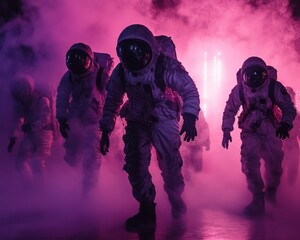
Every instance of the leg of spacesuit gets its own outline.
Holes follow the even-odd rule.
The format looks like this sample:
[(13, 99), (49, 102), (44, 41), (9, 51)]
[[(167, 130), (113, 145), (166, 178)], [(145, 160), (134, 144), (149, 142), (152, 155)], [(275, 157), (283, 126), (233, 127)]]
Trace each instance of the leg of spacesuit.
[(191, 150), (191, 165), (194, 171), (196, 172), (200, 172), (202, 170), (203, 160), (203, 153), (202, 146), (198, 146), (194, 147), (194, 145)]
[(63, 146), (65, 149), (65, 154), (64, 159), (67, 163), (68, 165), (73, 167), (77, 166), (81, 159), (81, 155), (83, 147), (82, 147), (84, 139), (83, 140), (84, 136), (83, 127), (77, 119), (72, 119), (69, 121), (69, 125), (70, 129), (68, 138), (66, 138), (64, 143)]
[(251, 192), (253, 197), (252, 201), (245, 209), (245, 213), (248, 215), (255, 216), (263, 214), (265, 210), (264, 194), (263, 192), (264, 184), (263, 180), (261, 176), (260, 167), (260, 158), (261, 158), (260, 154), (261, 150), (260, 146), (261, 142), (258, 136), (254, 133), (250, 133), (242, 132), (241, 135), (242, 144), (241, 149), (241, 156), (242, 172), (245, 174), (249, 191)]
[(299, 147), (298, 143), (294, 143), (296, 144), (290, 144), (289, 146), (285, 146), (284, 151), (284, 163), (286, 167), (286, 172), (288, 183), (292, 185), (295, 184), (295, 183), (297, 179), (299, 166)]
[(283, 158), (282, 143), (280, 139), (276, 138), (275, 134), (269, 134), (263, 146), (264, 151), (263, 152), (263, 157), (265, 161), (265, 170), (266, 168), (265, 175), (266, 183), (265, 196), (267, 200), (274, 204), (276, 203), (276, 194), (278, 187), (279, 186), (282, 173), (282, 162)]
[(299, 165), (299, 151), (294, 151), (298, 153), (295, 153), (291, 154), (290, 157), (290, 164), (287, 171), (288, 179), (288, 183), (292, 185), (295, 184), (296, 180), (297, 180)]
[(15, 165), (16, 163), (16, 168), (20, 176), (23, 187), (25, 191), (29, 190), (32, 186), (33, 180), (33, 175), (31, 167), (29, 162), (32, 156), (33, 148), (34, 147), (30, 136), (26, 134), (23, 140), (20, 144), (20, 146), (17, 155)]
[[(186, 148), (181, 148), (181, 153), (183, 161), (183, 166), (182, 170), (185, 181), (186, 182), (188, 182), (192, 180), (191, 168), (191, 156), (192, 158), (190, 151)], [(158, 152), (157, 155), (158, 156), (159, 156)]]
[(149, 168), (151, 156), (151, 141), (149, 135), (150, 135), (147, 126), (141, 125), (134, 123), (128, 122), (126, 129), (126, 133), (123, 137), (125, 145), (124, 151), (125, 153), (125, 162), (124, 169), (128, 174), (129, 181), (132, 187), (132, 192), (134, 197), (140, 204), (139, 212), (131, 218), (127, 219), (126, 224), (126, 228), (130, 230), (143, 225), (150, 225), (155, 224), (156, 220), (155, 205), (154, 201), (156, 193), (152, 178), (149, 172)]
[(47, 158), (51, 155), (51, 152), (53, 144), (53, 132), (48, 130), (43, 130), (41, 131), (33, 134), (32, 137), (34, 144), (34, 151), (32, 157), (30, 161), (31, 166), (36, 187), (39, 191), (40, 190), (44, 188), (46, 171), (46, 167), (45, 162)]
[(179, 132), (179, 128), (178, 123), (176, 119), (172, 120), (168, 120), (155, 123), (152, 134), (153, 144), (157, 152), (158, 160), (159, 167), (162, 172), (162, 176), (164, 181), (164, 188), (168, 195), (169, 200), (171, 204), (172, 210), (172, 216), (175, 218), (180, 218), (186, 211), (186, 205), (182, 199), (181, 195), (184, 189), (184, 182), (182, 172), (182, 168), (183, 162), (179, 150), (181, 143)]
[(83, 186), (83, 196), (87, 196), (90, 192), (91, 190), (95, 188), (98, 182), (100, 166), (101, 164), (101, 156), (98, 148), (99, 148), (100, 133), (99, 129), (98, 124), (94, 125), (88, 125), (84, 127), (85, 131), (85, 135), (83, 137), (84, 141), (83, 142), (83, 178), (82, 182)]

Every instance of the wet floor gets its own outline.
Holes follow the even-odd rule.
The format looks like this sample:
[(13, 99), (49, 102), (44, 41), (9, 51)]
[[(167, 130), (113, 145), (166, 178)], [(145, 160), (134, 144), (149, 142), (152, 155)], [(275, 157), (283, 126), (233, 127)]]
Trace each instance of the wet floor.
[[(261, 240), (300, 240), (300, 204), (299, 197), (295, 197), (288, 189), (281, 189), (277, 208), (267, 205), (266, 216), (262, 218), (250, 219), (242, 214), (243, 207), (251, 200), (248, 193), (244, 186), (244, 182), (236, 176), (231, 179), (229, 175), (226, 181), (215, 183), (215, 176), (208, 173), (203, 173), (206, 177), (200, 177), (196, 180), (188, 182), (184, 195), (188, 208), (187, 216), (181, 220), (172, 220), (170, 212), (170, 208), (158, 176), (154, 178), (157, 188), (157, 223), (155, 228), (142, 229), (138, 232), (127, 232), (124, 227), (124, 222), (126, 218), (136, 213), (138, 206), (130, 194), (130, 188), (125, 175), (114, 178), (115, 172), (105, 175), (106, 181), (102, 181), (95, 195), (87, 199), (81, 199), (78, 186), (80, 183), (78, 179), (66, 187), (64, 178), (56, 178), (52, 183), (53, 188), (49, 188), (46, 193), (21, 193), (13, 189), (6, 189), (1, 198), (0, 213), (0, 240), (124, 240), (128, 239), (151, 240), (190, 240), (204, 239), (213, 240), (218, 239)], [(103, 165), (103, 169), (109, 169)]]
[(236, 212), (227, 212), (223, 210), (209, 209), (190, 209), (184, 220), (173, 220), (161, 215), (161, 209), (159, 209), (157, 223), (155, 228), (142, 229), (138, 232), (127, 232), (124, 228), (122, 219), (117, 215), (114, 221), (112, 216), (107, 216), (112, 213), (106, 212), (101, 216), (96, 216), (90, 213), (85, 216), (76, 213), (67, 212), (72, 209), (40, 209), (36, 206), (30, 209), (18, 211), (16, 209), (8, 214), (2, 215), (0, 221), (1, 226), (0, 235), (0, 240), (83, 240), (87, 239), (92, 240), (103, 240), (148, 239), (166, 240), (207, 239), (211, 240), (220, 239), (245, 239), (296, 240), (300, 238), (300, 221), (299, 217), (277, 213), (267, 214), (264, 218), (256, 219), (248, 219)]
[(104, 158), (101, 166), (99, 184), (92, 195), (87, 198), (81, 198), (81, 169), (73, 170), (61, 160), (61, 153), (57, 153), (59, 157), (48, 164), (48, 181), (44, 192), (32, 192), (24, 191), (18, 184), (14, 182), (17, 178), (11, 159), (6, 159), (1, 163), (0, 186), (0, 240), (132, 240), (195, 240), (199, 239), (212, 240), (300, 240), (300, 183), (299, 178), (294, 186), (286, 185), (286, 176), (282, 175), (282, 183), (278, 191), (277, 208), (267, 204), (265, 218), (249, 219), (243, 215), (243, 208), (250, 202), (251, 197), (247, 189), (244, 176), (241, 172), (237, 151), (238, 147), (227, 152), (228, 156), (234, 152), (235, 159), (224, 158), (223, 150), (213, 152), (205, 153), (204, 167), (200, 173), (194, 173), (187, 169), (183, 169), (186, 185), (183, 197), (188, 208), (187, 216), (181, 220), (172, 220), (170, 208), (156, 161), (152, 161), (150, 168), (157, 193), (156, 200), (157, 223), (155, 228), (142, 229), (138, 232), (127, 232), (124, 227), (125, 220), (137, 212), (138, 208), (137, 202), (133, 199), (130, 186), (125, 172), (121, 170), (123, 165), (122, 158)]

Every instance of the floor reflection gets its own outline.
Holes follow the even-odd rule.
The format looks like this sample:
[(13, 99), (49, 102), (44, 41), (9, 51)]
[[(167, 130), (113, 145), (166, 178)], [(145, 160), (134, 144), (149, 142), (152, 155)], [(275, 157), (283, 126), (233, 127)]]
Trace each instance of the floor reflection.
[(133, 240), (192, 240), (203, 239), (207, 240), (224, 239), (237, 239), (244, 240), (253, 239), (257, 240), (282, 239), (297, 240), (300, 236), (299, 219), (287, 218), (287, 216), (280, 217), (280, 212), (267, 215), (263, 218), (257, 219), (247, 219), (243, 215), (228, 213), (225, 211), (209, 209), (201, 209), (189, 212), (184, 220), (175, 220), (165, 217), (158, 218), (156, 227), (150, 228), (143, 228), (136, 232), (127, 232), (124, 227), (123, 220), (117, 218), (115, 222), (106, 223), (104, 216), (96, 216), (95, 218), (87, 216), (83, 217), (79, 215), (68, 213), (69, 217), (64, 213), (60, 213), (60, 209), (44, 210), (36, 208), (34, 211), (7, 212), (5, 215), (1, 214), (0, 225), (1, 223), (0, 239), (17, 240), (73, 240), (82, 240), (86, 239), (91, 240), (124, 240), (128, 239)]

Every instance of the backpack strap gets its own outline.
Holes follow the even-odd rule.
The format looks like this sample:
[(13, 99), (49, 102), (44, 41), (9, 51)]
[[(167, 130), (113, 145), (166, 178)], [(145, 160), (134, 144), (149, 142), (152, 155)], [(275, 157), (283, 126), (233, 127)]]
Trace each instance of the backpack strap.
[(166, 85), (164, 81), (164, 71), (165, 69), (163, 65), (164, 57), (164, 55), (162, 54), (160, 54), (157, 60), (155, 68), (155, 82), (158, 87), (164, 92), (166, 88)]
[(104, 79), (106, 77), (102, 74), (104, 74), (104, 69), (103, 67), (99, 67), (98, 71), (97, 72), (96, 80), (96, 84), (98, 91), (100, 91), (101, 92), (105, 90), (105, 86), (107, 81), (108, 80)]
[(275, 88), (275, 84), (276, 80), (272, 78), (271, 77), (269, 85), (268, 96), (271, 100), (274, 105), (275, 98), (274, 96)]
[(68, 79), (71, 84), (73, 84), (73, 81), (72, 76), (70, 71), (68, 71)]
[(126, 86), (125, 71), (123, 66), (120, 62), (117, 67), (118, 67), (119, 75), (121, 82), (121, 84), (122, 86), (124, 90)]
[(239, 88), (239, 97), (242, 104), (243, 105), (246, 103), (244, 94), (243, 87), (241, 83), (238, 84)]

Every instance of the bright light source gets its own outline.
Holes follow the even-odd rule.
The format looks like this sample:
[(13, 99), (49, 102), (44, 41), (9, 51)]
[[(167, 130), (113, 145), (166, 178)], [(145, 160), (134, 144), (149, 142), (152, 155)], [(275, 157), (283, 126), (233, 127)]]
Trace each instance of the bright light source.
[(203, 72), (203, 82), (202, 86), (203, 90), (202, 93), (203, 99), (206, 99), (207, 97), (207, 83), (208, 73), (207, 64), (208, 66), (207, 61), (207, 52), (204, 52), (204, 57)]
[(213, 103), (216, 102), (213, 98), (215, 98), (218, 96), (221, 85), (221, 67), (222, 69), (221, 60), (221, 54), (222, 53), (218, 52), (210, 56), (208, 52), (204, 52), (203, 55), (203, 73), (201, 87), (202, 85), (201, 93), (202, 91), (201, 98), (201, 107), (205, 117), (207, 114), (207, 106), (211, 107), (209, 108), (214, 108)]

